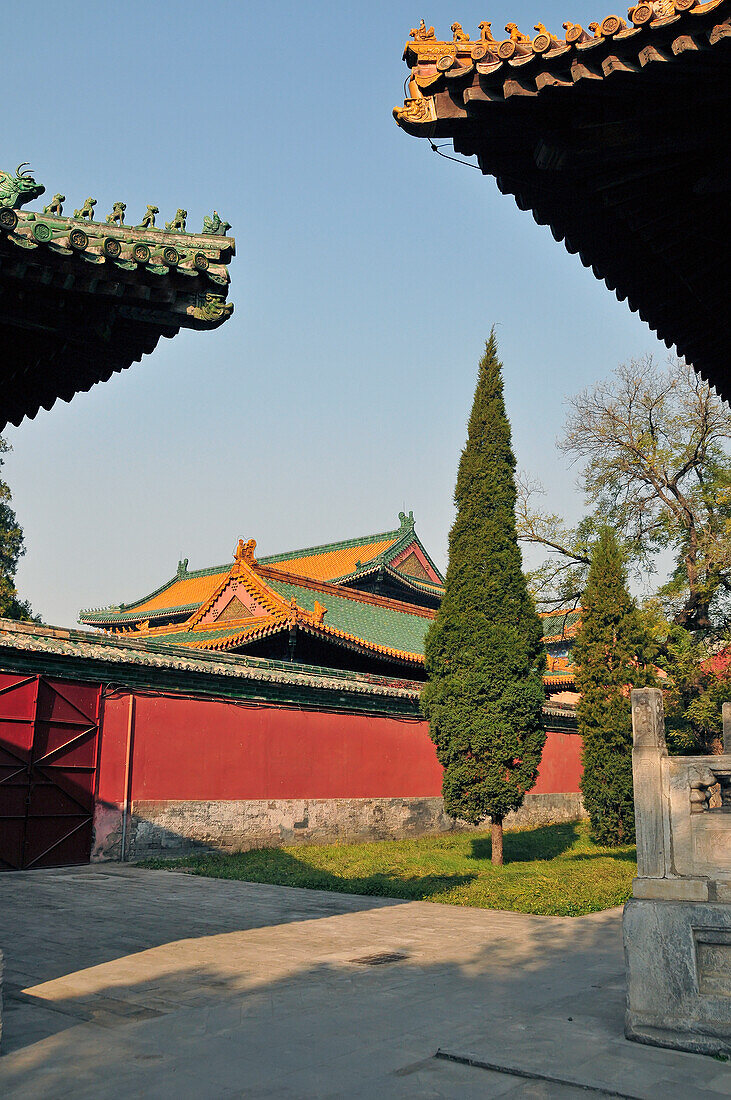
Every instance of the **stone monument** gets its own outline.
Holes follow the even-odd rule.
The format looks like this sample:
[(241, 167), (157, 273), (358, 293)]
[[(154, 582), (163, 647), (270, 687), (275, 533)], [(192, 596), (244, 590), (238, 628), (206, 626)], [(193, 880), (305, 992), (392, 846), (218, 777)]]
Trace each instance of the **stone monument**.
[(731, 705), (724, 706), (724, 755), (669, 757), (665, 743), (662, 692), (656, 688), (632, 691), (634, 792), (636, 820), (638, 871), (633, 883), (633, 895), (624, 908), (623, 929), (627, 985), (626, 1036), (637, 1041), (705, 1053), (731, 1053)]

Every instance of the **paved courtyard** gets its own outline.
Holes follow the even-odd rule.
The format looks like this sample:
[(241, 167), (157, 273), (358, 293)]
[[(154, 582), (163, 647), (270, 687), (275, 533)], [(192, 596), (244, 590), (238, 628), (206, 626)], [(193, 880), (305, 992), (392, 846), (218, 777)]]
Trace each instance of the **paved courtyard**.
[(622, 1038), (624, 988), (619, 910), (581, 918), (550, 918), (197, 878), (182, 874), (111, 865), (9, 874), (0, 877), (0, 942), (5, 952), (5, 1025), (0, 1063), (0, 1096), (49, 1100), (93, 1098), (346, 1097), (573, 1098), (594, 1095), (647, 1098), (731, 1096), (731, 1065), (709, 1058), (639, 1046)]

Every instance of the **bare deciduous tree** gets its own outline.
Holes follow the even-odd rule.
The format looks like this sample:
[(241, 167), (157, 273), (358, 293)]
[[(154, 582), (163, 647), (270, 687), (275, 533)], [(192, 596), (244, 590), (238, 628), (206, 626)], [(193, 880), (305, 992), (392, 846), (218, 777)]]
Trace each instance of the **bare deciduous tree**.
[(540, 487), (524, 478), (519, 484), (518, 529), (521, 540), (545, 547), (550, 557), (532, 577), (539, 600), (579, 598), (586, 576), (589, 544), (601, 523), (612, 523), (623, 541), (627, 555), (640, 570), (651, 571), (658, 552), (670, 549), (676, 562), (672, 577), (658, 592), (674, 622), (692, 631), (705, 631), (727, 618), (731, 579), (731, 411), (686, 363), (676, 361), (664, 370), (649, 356), (620, 367), (607, 379), (571, 398), (564, 437), (558, 447), (574, 461), (582, 461), (581, 482), (592, 513), (575, 529), (566, 528), (559, 517), (537, 510), (534, 499)]

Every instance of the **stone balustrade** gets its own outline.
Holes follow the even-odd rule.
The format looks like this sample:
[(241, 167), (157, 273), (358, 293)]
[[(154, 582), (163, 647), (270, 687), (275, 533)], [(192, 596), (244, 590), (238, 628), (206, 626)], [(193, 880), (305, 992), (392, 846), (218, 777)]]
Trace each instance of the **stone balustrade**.
[(623, 924), (628, 987), (626, 1035), (639, 1041), (710, 1053), (731, 1051), (731, 704), (724, 707), (724, 755), (669, 757), (665, 741), (662, 692), (653, 688), (632, 691), (634, 747), (633, 764), (638, 866), (631, 899), (625, 907)]

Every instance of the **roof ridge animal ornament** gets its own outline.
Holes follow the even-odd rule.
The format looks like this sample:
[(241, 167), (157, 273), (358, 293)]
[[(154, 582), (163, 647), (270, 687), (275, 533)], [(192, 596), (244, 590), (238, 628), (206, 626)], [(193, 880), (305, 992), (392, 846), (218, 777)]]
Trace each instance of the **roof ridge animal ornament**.
[(23, 169), (29, 169), (29, 162), (24, 162), (19, 165), (14, 174), (0, 170), (0, 205), (10, 209), (19, 209), (24, 205), (38, 197), (45, 192), (45, 187), (36, 182), (30, 170), (24, 172)]
[(204, 217), (202, 235), (215, 235), (226, 236), (227, 232), (231, 227), (231, 224), (221, 218), (215, 209), (213, 215)]
[(124, 223), (124, 217), (126, 209), (126, 204), (123, 202), (114, 202), (112, 211), (106, 218), (106, 224), (117, 224), (121, 227)]
[(497, 42), (491, 32), (491, 21), (481, 21), (479, 27), (481, 34), (481, 41), (486, 42)]
[(518, 43), (529, 43), (532, 41), (529, 35), (527, 35), (520, 31), (515, 23), (509, 23), (505, 25), (505, 29), (509, 34), (511, 41)]
[(186, 227), (187, 211), (178, 207), (175, 217), (169, 222), (165, 222), (165, 230), (172, 231), (186, 232)]
[(63, 204), (65, 201), (66, 196), (60, 193), (56, 193), (50, 203), (44, 206), (42, 210), (43, 214), (50, 214), (60, 216), (63, 214)]
[(423, 18), (422, 17), (418, 28), (412, 28), (409, 33), (409, 37), (413, 37), (415, 40), (422, 41), (433, 39), (436, 38), (434, 26), (432, 26), (427, 29)]
[(148, 204), (146, 210), (139, 228), (147, 229), (155, 227), (155, 215), (160, 212), (157, 206)]
[(451, 25), (451, 29), (453, 33), (453, 41), (459, 43), (470, 41), (470, 36), (464, 32), (463, 28), (459, 22), (456, 22)]
[(619, 32), (626, 29), (627, 25), (625, 20), (615, 15), (609, 15), (600, 23), (590, 23), (589, 28), (593, 33), (595, 39), (608, 38), (612, 37)]
[(538, 36), (545, 35), (551, 44), (555, 46), (559, 44), (559, 40), (556, 35), (549, 31), (544, 24), (540, 22), (534, 25), (534, 29), (537, 33)]
[(588, 36), (580, 24), (567, 21), (562, 24), (565, 34), (565, 39), (568, 44), (582, 42), (588, 39)]
[(74, 218), (93, 221), (94, 219), (94, 208), (97, 204), (97, 200), (89, 196), (81, 208), (74, 211)]

